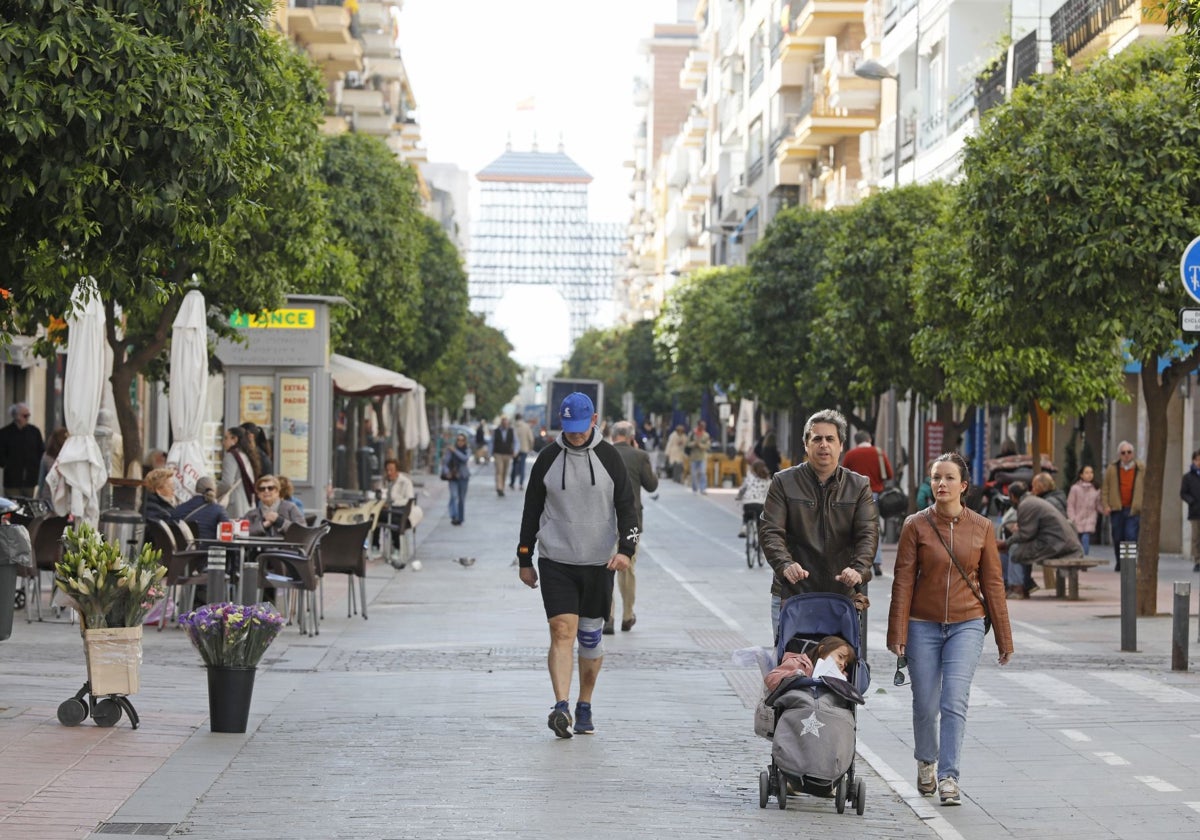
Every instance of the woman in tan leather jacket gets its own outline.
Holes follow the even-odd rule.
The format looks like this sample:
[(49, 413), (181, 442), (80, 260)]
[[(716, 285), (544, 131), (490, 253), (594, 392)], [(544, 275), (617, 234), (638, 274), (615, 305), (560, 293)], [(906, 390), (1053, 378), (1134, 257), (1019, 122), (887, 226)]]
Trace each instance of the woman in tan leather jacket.
[(899, 659), (900, 668), (906, 658), (912, 683), (915, 754), (918, 764), (918, 791), (926, 796), (938, 791), (942, 805), (959, 805), (959, 757), (964, 734), (970, 688), (981, 653), (985, 634), (985, 615), (991, 619), (1001, 666), (1011, 660), (1013, 646), (1001, 566), (992, 522), (961, 503), (969, 482), (968, 464), (955, 452), (935, 458), (930, 471), (935, 505), (906, 518), (898, 546), (887, 633), (887, 646)]

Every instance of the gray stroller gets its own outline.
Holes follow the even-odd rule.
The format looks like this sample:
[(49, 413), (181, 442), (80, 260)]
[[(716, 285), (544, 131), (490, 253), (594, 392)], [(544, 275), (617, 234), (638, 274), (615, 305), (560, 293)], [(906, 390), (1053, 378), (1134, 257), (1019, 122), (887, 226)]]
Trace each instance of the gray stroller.
[(759, 776), (759, 805), (765, 808), (771, 795), (776, 796), (780, 810), (786, 808), (789, 795), (800, 793), (834, 799), (838, 814), (844, 813), (847, 803), (852, 803), (858, 816), (865, 810), (865, 780), (855, 777), (857, 709), (870, 682), (869, 666), (861, 659), (859, 616), (851, 600), (841, 594), (813, 593), (791, 597), (783, 604), (776, 654), (779, 661), (788, 650), (803, 652), (829, 634), (840, 636), (850, 643), (858, 656), (847, 681), (826, 677), (816, 680), (800, 675), (784, 680), (764, 702), (775, 711), (772, 739), (772, 762)]

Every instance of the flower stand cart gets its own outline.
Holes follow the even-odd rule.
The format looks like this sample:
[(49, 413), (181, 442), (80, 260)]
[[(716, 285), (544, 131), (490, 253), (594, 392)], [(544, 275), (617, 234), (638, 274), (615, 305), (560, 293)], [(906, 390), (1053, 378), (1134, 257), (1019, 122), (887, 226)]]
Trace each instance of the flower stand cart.
[(123, 712), (128, 716), (133, 729), (138, 729), (139, 717), (128, 696), (138, 692), (140, 667), (142, 656), (142, 626), (87, 629), (81, 620), (88, 680), (74, 696), (60, 704), (57, 713), (58, 721), (65, 726), (76, 726), (90, 716), (99, 727), (112, 727), (119, 721)]

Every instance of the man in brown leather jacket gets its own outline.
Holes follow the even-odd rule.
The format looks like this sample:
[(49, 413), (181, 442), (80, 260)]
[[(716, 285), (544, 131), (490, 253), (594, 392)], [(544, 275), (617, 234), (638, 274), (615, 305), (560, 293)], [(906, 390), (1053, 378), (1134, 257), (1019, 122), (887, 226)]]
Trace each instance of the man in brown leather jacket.
[(760, 545), (775, 573), (772, 584), (772, 622), (777, 634), (781, 603), (794, 594), (810, 592), (834, 592), (854, 597), (854, 587), (871, 579), (872, 565), (878, 542), (878, 520), (869, 480), (838, 465), (847, 437), (847, 421), (838, 411), (826, 410), (813, 414), (805, 424), (804, 437), (807, 459), (803, 464), (778, 472), (773, 478), (759, 523)]

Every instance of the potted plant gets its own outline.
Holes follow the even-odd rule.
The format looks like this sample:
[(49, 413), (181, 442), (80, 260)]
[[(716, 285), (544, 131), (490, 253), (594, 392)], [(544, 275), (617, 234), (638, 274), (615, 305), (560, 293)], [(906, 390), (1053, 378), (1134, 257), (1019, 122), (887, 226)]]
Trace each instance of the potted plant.
[(269, 603), (246, 605), (225, 602), (205, 605), (180, 617), (179, 622), (200, 654), (208, 672), (210, 716), (210, 731), (244, 733), (246, 729), (256, 668), (262, 656), (285, 622), (284, 617)]
[(110, 694), (129, 695), (138, 691), (141, 654), (142, 623), (148, 611), (164, 593), (160, 584), (166, 572), (159, 562), (161, 552), (146, 545), (136, 557), (126, 557), (119, 546), (105, 541), (99, 533), (85, 522), (78, 522), (64, 532), (64, 557), (55, 567), (55, 585), (69, 597), (71, 604), (80, 614), (92, 696)]

